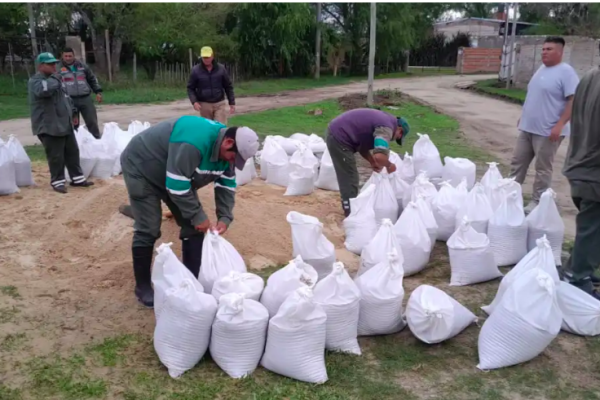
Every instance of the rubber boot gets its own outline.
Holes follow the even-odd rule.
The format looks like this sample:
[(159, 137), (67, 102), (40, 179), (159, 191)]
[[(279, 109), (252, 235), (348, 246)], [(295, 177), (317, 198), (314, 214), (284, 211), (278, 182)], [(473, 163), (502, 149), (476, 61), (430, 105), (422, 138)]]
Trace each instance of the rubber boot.
[(197, 236), (193, 236), (182, 240), (182, 262), (191, 273), (197, 278), (199, 274), (201, 264), (202, 254), (202, 247), (204, 235), (199, 235)]
[(349, 200), (346, 200), (342, 199), (342, 207), (345, 217), (347, 217), (349, 216), (351, 212), (350, 208), (350, 204)]
[(127, 204), (125, 204), (119, 206), (119, 212), (123, 215), (127, 217), (132, 219), (134, 218), (133, 215), (131, 206)]
[(136, 284), (135, 289), (135, 294), (139, 302), (146, 307), (153, 308), (153, 303), (154, 293), (151, 282), (151, 269), (153, 253), (153, 247), (133, 247), (132, 250), (134, 275)]

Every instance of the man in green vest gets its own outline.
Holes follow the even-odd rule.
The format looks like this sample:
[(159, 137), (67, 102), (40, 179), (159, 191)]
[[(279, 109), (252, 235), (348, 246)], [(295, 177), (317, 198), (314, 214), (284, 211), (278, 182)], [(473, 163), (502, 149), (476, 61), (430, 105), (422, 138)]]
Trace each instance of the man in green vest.
[(86, 125), (87, 130), (96, 138), (100, 138), (101, 134), (99, 129), (96, 109), (91, 94), (92, 92), (96, 94), (96, 101), (102, 103), (102, 89), (95, 75), (89, 67), (84, 63), (76, 59), (72, 48), (65, 48), (62, 54), (62, 61), (58, 63), (57, 69), (61, 76), (67, 92), (71, 98), (78, 113), (80, 113)]
[[(182, 242), (182, 262), (197, 278), (202, 256), (202, 245), (205, 232), (210, 229), (223, 234), (233, 220), (236, 184), (234, 168), (243, 169), (247, 159), (254, 156), (259, 146), (258, 135), (248, 127), (228, 127), (218, 122), (195, 116), (185, 116), (164, 121), (135, 136), (120, 156), (124, 180), (128, 191), (131, 211), (135, 222), (132, 248), (133, 266), (136, 284), (135, 291), (136, 297), (144, 306), (153, 307), (154, 294), (151, 284), (151, 267), (155, 242), (160, 238), (162, 216), (161, 201), (167, 205), (180, 228), (180, 238)], [(216, 222), (209, 219), (199, 201), (196, 190), (214, 182), (216, 213)]]
[(61, 76), (56, 74), (56, 64), (58, 60), (50, 53), (41, 53), (36, 59), (38, 72), (29, 79), (28, 86), (28, 93), (30, 108), (32, 131), (39, 139), (44, 147), (51, 176), (51, 186), (57, 193), (67, 193), (65, 175), (65, 167), (67, 168), (73, 186), (87, 187), (94, 184), (87, 181), (80, 166), (79, 151), (73, 128), (74, 119), (73, 114), (73, 105), (61, 81)]

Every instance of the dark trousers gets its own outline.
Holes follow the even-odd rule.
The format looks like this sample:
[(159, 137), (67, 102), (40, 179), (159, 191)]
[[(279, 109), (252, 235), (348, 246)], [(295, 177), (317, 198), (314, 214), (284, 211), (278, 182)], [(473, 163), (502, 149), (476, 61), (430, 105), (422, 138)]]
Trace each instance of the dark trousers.
[(87, 130), (96, 138), (100, 138), (101, 136), (100, 130), (98, 124), (97, 112), (91, 95), (81, 97), (76, 97), (72, 98), (74, 105), (77, 109), (85, 123)]
[(579, 211), (576, 218), (576, 235), (573, 249), (567, 263), (567, 271), (572, 274), (570, 281), (574, 285), (589, 293), (594, 289), (591, 281), (591, 277), (600, 264), (600, 202), (590, 200), (576, 197), (572, 200)]
[(81, 183), (85, 181), (85, 177), (80, 166), (79, 150), (77, 142), (74, 134), (70, 134), (65, 136), (54, 136), (43, 134), (38, 136), (44, 147), (51, 176), (51, 185), (54, 187), (65, 185), (66, 180), (64, 175), (65, 165), (73, 183)]
[[(136, 167), (126, 162), (122, 164), (124, 180), (128, 191), (129, 199), (134, 220), (134, 230), (132, 247), (153, 247), (155, 243), (161, 236), (162, 210), (161, 205), (162, 200), (168, 207), (180, 228), (180, 239), (183, 240), (192, 237), (198, 237), (203, 238), (204, 234), (196, 230), (189, 219), (184, 219), (179, 209), (171, 199), (168, 194), (165, 188), (159, 188), (150, 183), (139, 171)], [(197, 196), (196, 192), (193, 193)]]
[(339, 186), (342, 206), (347, 216), (350, 211), (350, 207), (349, 200), (358, 196), (359, 192), (359, 175), (356, 163), (355, 155), (354, 151), (339, 143), (328, 131), (326, 141), (328, 150), (331, 156)]

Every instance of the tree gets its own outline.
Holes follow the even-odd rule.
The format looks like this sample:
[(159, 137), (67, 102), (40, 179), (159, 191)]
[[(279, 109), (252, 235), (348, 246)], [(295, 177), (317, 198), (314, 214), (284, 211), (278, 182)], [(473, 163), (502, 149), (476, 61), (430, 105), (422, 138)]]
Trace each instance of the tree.
[(8, 44), (10, 43), (12, 48), (13, 54), (24, 54), (27, 47), (27, 39), (28, 25), (26, 4), (22, 3), (0, 3), (0, 69), (4, 72), (6, 57), (9, 52), (9, 48)]
[(539, 3), (535, 4), (522, 4), (520, 11), (525, 21), (538, 23), (538, 25), (527, 30), (529, 34), (534, 34), (547, 35), (551, 34), (558, 35), (572, 35), (587, 36), (595, 38), (600, 37), (600, 4), (596, 3)]
[(464, 13), (464, 17), (469, 18), (491, 18), (493, 14), (498, 8), (498, 3), (462, 3), (459, 9)]

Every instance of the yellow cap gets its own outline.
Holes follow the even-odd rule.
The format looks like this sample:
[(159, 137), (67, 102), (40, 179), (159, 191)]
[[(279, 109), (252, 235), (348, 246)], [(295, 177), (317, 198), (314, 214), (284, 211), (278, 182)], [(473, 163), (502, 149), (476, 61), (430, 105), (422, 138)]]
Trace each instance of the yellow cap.
[(213, 51), (211, 47), (206, 46), (201, 48), (200, 54), (202, 58), (206, 58), (214, 56), (213, 55)]

